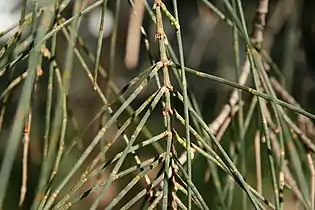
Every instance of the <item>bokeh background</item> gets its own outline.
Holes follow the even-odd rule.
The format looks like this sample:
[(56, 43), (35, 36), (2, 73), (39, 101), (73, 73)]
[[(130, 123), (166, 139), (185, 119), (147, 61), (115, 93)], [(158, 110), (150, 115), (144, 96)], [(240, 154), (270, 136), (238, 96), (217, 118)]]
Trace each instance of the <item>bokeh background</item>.
[[(311, 112), (315, 113), (315, 2), (311, 0), (270, 0), (265, 30), (263, 46), (278, 66), (281, 71), (285, 87), (305, 109)], [(186, 65), (195, 69), (235, 81), (233, 48), (232, 47), (233, 37), (232, 28), (228, 26), (221, 20), (208, 8), (199, 1), (189, 0), (179, 0), (178, 5), (183, 41), (184, 53)], [(93, 90), (91, 85), (77, 59), (74, 59), (74, 68), (68, 100), (69, 114), (76, 117), (76, 122), (70, 125), (67, 134), (67, 141), (72, 141), (92, 120), (102, 107), (102, 103)], [(30, 143), (30, 165), (28, 191), (26, 201), (23, 209), (29, 209), (38, 180), (42, 155), (42, 138), (44, 130), (44, 122), (46, 95), (46, 89), (48, 74), (44, 69), (42, 78), (39, 82), (37, 97), (34, 102), (33, 115), (32, 139)], [(117, 42), (115, 48), (115, 66), (112, 78), (119, 88), (123, 88), (128, 82), (151, 64), (145, 50), (144, 42), (141, 42), (137, 65), (128, 69), (125, 62), (126, 42), (131, 9), (128, 1), (123, 1), (119, 15)], [(195, 93), (196, 99), (200, 105), (202, 114), (206, 122), (211, 123), (227, 102), (232, 89), (221, 84), (187, 75), (189, 89)], [(92, 52), (96, 52), (98, 28), (100, 17), (100, 7), (83, 16), (79, 31), (79, 35)], [(114, 21), (116, 1), (109, 1), (106, 13), (100, 64), (106, 69), (109, 69), (110, 44)], [(0, 159), (2, 159), (6, 146), (6, 140), (11, 127), (21, 89), (20, 84), (14, 90), (9, 99), (3, 121), (3, 125), (0, 134)], [(0, 32), (19, 21), (21, 0), (0, 0)], [(20, 178), (21, 168), (21, 149), (15, 162), (4, 209), (17, 209), (17, 203), (21, 182)], [(63, 170), (67, 171), (74, 162), (84, 147), (88, 144), (99, 129), (99, 125), (96, 121), (80, 137), (80, 144), (63, 160), (58, 178), (62, 178)], [(203, 159), (194, 165), (194, 174), (200, 178), (195, 180), (201, 191), (207, 195), (207, 202), (215, 210), (217, 200), (211, 196), (211, 183), (205, 181), (205, 173), (206, 163)], [(18, 64), (13, 76), (8, 74), (0, 76), (0, 93), (2, 93), (11, 81), (27, 69), (27, 61), (23, 61)], [(244, 0), (242, 2), (249, 32), (253, 25), (254, 17), (258, 1)], [(150, 19), (149, 15), (145, 13), (143, 19), (143, 24), (153, 48), (158, 46), (154, 44), (155, 26)], [(62, 64), (65, 58), (67, 42), (65, 38), (59, 35), (57, 45), (56, 60)], [(163, 120), (159, 118), (161, 110), (157, 110), (150, 119), (148, 127), (159, 130), (163, 128)], [(103, 208), (108, 202), (128, 180), (123, 180), (112, 185), (110, 192), (102, 201)], [(176, 35), (172, 26), (165, 20), (166, 33), (170, 43), (176, 46)], [(150, 86), (148, 90), (143, 92), (132, 105), (137, 108), (156, 87)], [(255, 178), (250, 173), (254, 170), (254, 161), (251, 157), (246, 162), (248, 170), (246, 177), (249, 182)], [(92, 196), (79, 202), (72, 209), (85, 209), (94, 198)], [(297, 209), (293, 195), (291, 199), (287, 199), (285, 203), (285, 209)], [(226, 11), (223, 3), (219, 0), (210, 1), (223, 11)], [(74, 0), (65, 11), (65, 16), (71, 17)], [(241, 199), (235, 199), (234, 209), (241, 209)], [(242, 43), (240, 43), (241, 63), (245, 56), (244, 47)], [(253, 146), (248, 146), (246, 152), (248, 157), (253, 156)], [(99, 79), (99, 86), (105, 89), (107, 84), (107, 80)], [(123, 145), (118, 143), (112, 150), (112, 154), (121, 149)], [(172, 12), (172, 1), (164, 0), (165, 4)], [(0, 39), (3, 45), (8, 39), (12, 32)], [(154, 152), (149, 149), (142, 152), (143, 157)], [(49, 0), (39, 0), (41, 6), (49, 4)], [(157, 49), (153, 49), (153, 57), (158, 58)], [(114, 134), (117, 129), (113, 127), (108, 135)], [(235, 192), (236, 198), (241, 198), (240, 193)], [(268, 177), (268, 171), (264, 170), (263, 175)], [(88, 62), (89, 68), (93, 69), (93, 64)], [(262, 163), (267, 167), (267, 161), (263, 159)], [(94, 0), (89, 0), (86, 4), (92, 4)], [(267, 186), (265, 190), (271, 192), (271, 188)], [(29, 1), (29, 11), (31, 11), (31, 1)], [(128, 195), (125, 199), (130, 199), (133, 195)], [(153, 0), (147, 2), (152, 6)], [(223, 144), (229, 140), (222, 140)], [(225, 139), (230, 138), (228, 133)]]

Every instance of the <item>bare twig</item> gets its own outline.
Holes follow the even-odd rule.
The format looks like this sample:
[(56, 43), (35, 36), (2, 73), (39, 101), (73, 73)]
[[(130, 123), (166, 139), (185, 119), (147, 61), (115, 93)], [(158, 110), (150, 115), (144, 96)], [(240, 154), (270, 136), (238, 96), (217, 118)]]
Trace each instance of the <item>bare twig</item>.
[(278, 1), (273, 13), (271, 15), (265, 30), (264, 41), (263, 45), (266, 52), (269, 52), (274, 43), (275, 37), (278, 34), (289, 17), (294, 7), (295, 0), (280, 0), (282, 1)]
[[(269, 1), (267, 0), (260, 0), (259, 3), (258, 8), (256, 14), (256, 24), (254, 24), (253, 30), (251, 34), (251, 39), (258, 44), (261, 44), (263, 40), (263, 31), (265, 24), (266, 15), (268, 11), (268, 5)], [(221, 112), (217, 117), (209, 126), (211, 130), (213, 133), (217, 133), (218, 130), (228, 117), (232, 111), (234, 106), (236, 105), (239, 99), (239, 93), (237, 89), (235, 89), (232, 93), (230, 98), (229, 103), (224, 106)], [(247, 56), (246, 59), (242, 67), (242, 71), (239, 78), (238, 82), (243, 85), (245, 84), (249, 75), (250, 71), (250, 64), (249, 59)]]
[[(315, 137), (315, 127), (312, 121), (308, 118), (304, 116), (299, 114), (298, 116), (299, 126), (300, 129), (297, 129), (300, 131), (295, 131), (300, 135), (302, 135), (302, 132), (304, 132), (304, 135), (308, 137), (313, 138)], [(283, 88), (275, 78), (271, 77), (270, 80), (271, 83), (276, 92), (278, 92), (283, 99), (289, 103), (296, 106), (300, 107), (300, 106), (294, 98)], [(307, 141), (309, 142), (313, 142), (309, 139)], [(304, 137), (300, 137), (304, 139), (306, 138)]]
[(140, 42), (141, 35), (140, 30), (142, 23), (144, 11), (144, 1), (142, 0), (135, 0), (131, 15), (130, 14), (130, 19), (129, 23), (126, 48), (125, 61), (126, 66), (130, 69), (135, 67), (137, 65), (138, 61)]
[(29, 149), (30, 133), (32, 118), (32, 116), (31, 111), (30, 111), (25, 124), (24, 130), (23, 145), (24, 143), (23, 151), (22, 170), (22, 183), (21, 187), (20, 194), (19, 206), (22, 206), (23, 202), (24, 202), (27, 190), (27, 176), (28, 170), (27, 172), (28, 166), (27, 167), (28, 161), (28, 153)]
[(309, 166), (311, 176), (310, 179), (310, 190), (311, 210), (314, 210), (315, 208), (315, 170), (313, 160), (310, 153), (307, 153), (307, 159)]

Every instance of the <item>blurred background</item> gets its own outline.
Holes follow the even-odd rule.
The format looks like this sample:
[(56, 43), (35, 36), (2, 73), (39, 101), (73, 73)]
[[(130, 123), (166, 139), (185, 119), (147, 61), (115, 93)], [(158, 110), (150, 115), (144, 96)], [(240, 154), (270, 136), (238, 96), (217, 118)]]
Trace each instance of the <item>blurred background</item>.
[[(309, 0), (274, 0), (269, 3), (263, 46), (281, 71), (281, 79), (287, 91), (292, 94), (302, 107), (311, 112), (315, 113), (315, 1)], [(187, 0), (178, 0), (178, 6), (186, 66), (231, 80), (236, 81), (234, 69), (235, 64), (233, 48), (233, 30), (201, 1)], [(121, 7), (117, 11), (115, 0), (109, 0), (106, 12), (100, 63), (105, 70), (113, 67), (112, 79), (119, 89), (123, 88), (129, 81), (150, 66), (150, 59), (146, 52), (145, 44), (141, 40), (139, 51), (135, 49), (132, 53), (138, 53), (136, 65), (129, 65), (125, 61), (127, 41), (131, 11), (131, 7), (128, 1), (121, 1)], [(75, 123), (70, 120), (67, 134), (67, 141), (72, 142), (99, 112), (103, 104), (93, 89), (78, 60), (74, 57), (73, 70), (68, 98), (68, 107), (69, 116), (76, 116)], [(42, 154), (42, 137), (44, 133), (44, 120), (48, 72), (44, 67), (42, 78), (37, 86), (38, 97), (34, 99), (32, 137), (30, 144), (30, 159), (29, 184), (26, 201), (22, 209), (29, 209), (34, 195), (38, 179)], [(205, 121), (210, 124), (227, 102), (232, 89), (226, 86), (207, 80), (203, 80), (191, 75), (187, 75), (189, 89), (194, 93), (199, 104)], [(101, 11), (100, 7), (93, 10), (82, 17), (78, 34), (91, 52), (96, 52), (98, 31)], [(0, 158), (3, 158), (6, 142), (12, 123), (21, 90), (21, 84), (14, 89), (7, 102), (0, 135)], [(0, 0), (0, 32), (19, 22), (22, 0)], [(94, 122), (80, 137), (80, 142), (63, 161), (59, 178), (74, 162), (78, 156), (95, 135), (99, 128), (99, 122)], [(21, 173), (21, 149), (12, 173), (5, 209), (17, 209), (17, 203), (21, 182), (19, 174)], [(148, 13), (144, 12), (143, 25), (152, 48), (152, 55), (154, 60), (158, 59), (157, 45), (154, 39), (155, 31), (155, 26), (152, 22)], [(21, 75), (27, 69), (27, 60), (18, 63), (13, 75), (7, 74), (0, 76), (0, 96), (11, 81)], [(252, 28), (258, 1), (242, 0), (248, 31)], [(63, 35), (58, 35), (57, 42), (56, 60), (61, 66), (65, 62), (67, 42)], [(177, 46), (175, 30), (165, 18), (165, 30), (169, 41), (173, 46)], [(102, 201), (103, 208), (115, 196), (123, 184), (118, 182), (111, 186), (111, 191)], [(157, 130), (163, 129), (163, 119), (158, 119), (160, 108), (150, 119), (148, 126)], [(144, 91), (131, 106), (136, 108), (157, 88), (152, 84), (148, 90)], [(85, 209), (93, 199), (93, 195), (83, 200), (71, 208), (75, 209)], [(115, 21), (119, 21), (116, 35), (117, 41), (115, 46), (111, 46), (112, 33), (114, 29)], [(227, 15), (226, 9), (221, 0), (211, 0), (213, 4)], [(206, 165), (205, 161), (200, 161), (194, 169), (194, 173), (198, 175)], [(74, 2), (73, 0), (64, 12), (66, 17), (72, 17)], [(285, 209), (297, 209), (293, 198), (287, 200)], [(196, 181), (205, 193), (211, 184), (204, 184), (204, 179)], [(0, 39), (2, 45), (15, 33), (12, 31)], [(216, 201), (209, 196), (207, 200), (212, 209), (216, 209)], [(111, 47), (115, 48), (115, 60), (114, 64), (110, 64)], [(245, 57), (244, 46), (241, 41), (240, 46), (241, 64)], [(99, 82), (100, 87), (105, 89), (108, 81), (100, 77)], [(234, 209), (241, 209), (241, 199), (235, 199)], [(122, 143), (112, 149), (112, 155), (121, 150)], [(172, 12), (172, 1), (165, 0), (166, 7)], [(50, 0), (39, 0), (40, 7), (49, 4)], [(155, 151), (150, 150), (142, 152), (143, 158)], [(248, 159), (248, 168), (254, 167), (254, 160)], [(253, 147), (247, 147), (249, 157), (253, 154)], [(86, 5), (94, 4), (95, 0), (85, 0)], [(108, 135), (113, 135), (118, 128), (113, 128)], [(32, 7), (32, 1), (28, 1), (28, 12)], [(87, 62), (88, 68), (93, 69), (93, 63)], [(30, 33), (26, 31), (21, 38), (24, 39)], [(247, 180), (252, 180), (249, 169)], [(153, 6), (153, 0), (148, 1), (149, 5)], [(133, 195), (128, 195), (125, 199), (130, 199)], [(121, 183), (127, 183), (127, 180), (122, 180)], [(266, 191), (272, 191), (267, 186)], [(89, 182), (85, 188), (89, 188)], [(47, 68), (50, 63), (46, 62)], [(134, 209), (140, 208), (135, 205)]]

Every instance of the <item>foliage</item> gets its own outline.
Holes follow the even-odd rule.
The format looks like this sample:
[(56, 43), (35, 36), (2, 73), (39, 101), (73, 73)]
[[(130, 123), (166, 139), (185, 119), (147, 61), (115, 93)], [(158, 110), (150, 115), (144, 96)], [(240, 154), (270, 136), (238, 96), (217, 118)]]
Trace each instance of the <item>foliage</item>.
[[(222, 0), (224, 9), (208, 0), (195, 1), (198, 6), (205, 8), (227, 26), (232, 28), (233, 43), (229, 48), (233, 53), (235, 81), (187, 67), (183, 44), (182, 22), (177, 0), (167, 1), (157, 0), (151, 5), (146, 1), (128, 1), (131, 12), (126, 44), (125, 66), (139, 69), (140, 73), (121, 88), (113, 78), (116, 71), (121, 67), (117, 65), (117, 44), (120, 40), (117, 36), (121, 10), (125, 5), (123, 1), (57, 0), (41, 4), (37, 0), (33, 0), (32, 6), (25, 0), (22, 5), (20, 22), (0, 34), (13, 33), (0, 49), (1, 64), (0, 75), (2, 80), (0, 96), (1, 104), (0, 119), (2, 159), (0, 175), (0, 209), (17, 209), (18, 205), (28, 209), (95, 209), (99, 207), (107, 209), (169, 209), (284, 209), (286, 202), (295, 201), (300, 209), (315, 209), (315, 171), (313, 162), (315, 146), (311, 139), (315, 115), (300, 107), (283, 85), (283, 76), (270, 55), (270, 47), (264, 45), (264, 31), (269, 4), (268, 0), (260, 0), (256, 6), (255, 19), (249, 32), (241, 0)], [(196, 97), (189, 80), (191, 76), (207, 81), (230, 87), (231, 93), (227, 104), (221, 106), (216, 118), (209, 124), (202, 113), (211, 105), (202, 106)], [(88, 81), (93, 95), (98, 95), (99, 113), (88, 113), (89, 122), (79, 120), (85, 114), (73, 112), (71, 102), (71, 89), (74, 82), (79, 87), (83, 81)], [(101, 7), (99, 30), (95, 52), (87, 44), (79, 32), (82, 17)], [(108, 55), (108, 66), (102, 64), (104, 16), (110, 3), (114, 4), (115, 11)], [(155, 36), (153, 41), (147, 28), (142, 25), (142, 18), (155, 24)], [(138, 66), (140, 44), (145, 46), (146, 62)], [(172, 41), (165, 31), (169, 23), (177, 38)], [(92, 138), (84, 136), (92, 126), (98, 127)], [(82, 93), (86, 104), (90, 98), (86, 92)], [(213, 98), (208, 98), (206, 103), (212, 103)], [(72, 10), (69, 18), (67, 10)], [(14, 98), (18, 98), (17, 107)], [(303, 129), (306, 125), (312, 129)], [(59, 43), (66, 42), (66, 47)]]

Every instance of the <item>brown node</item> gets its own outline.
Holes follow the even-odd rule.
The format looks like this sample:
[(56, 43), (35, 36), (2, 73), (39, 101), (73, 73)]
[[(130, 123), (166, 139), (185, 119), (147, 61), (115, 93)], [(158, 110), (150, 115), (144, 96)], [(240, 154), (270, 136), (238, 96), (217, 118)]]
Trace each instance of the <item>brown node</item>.
[(36, 70), (37, 76), (42, 76), (43, 74), (43, 68), (42, 70), (41, 66), (38, 66)]
[(155, 0), (155, 2), (153, 6), (153, 10), (154, 10), (158, 7), (161, 7), (163, 3), (162, 0)]
[(173, 108), (165, 108), (162, 113), (164, 117), (165, 116), (170, 116), (174, 114), (173, 110), (171, 109)]
[(169, 84), (166, 86), (169, 91), (172, 92), (174, 89), (172, 85), (170, 84)]
[(167, 91), (173, 92), (174, 89), (172, 85), (170, 84), (165, 84), (162, 88), (163, 93), (165, 93)]
[(24, 133), (29, 133), (29, 129), (30, 131), (29, 126), (30, 125), (25, 125), (24, 128)]
[(50, 53), (48, 49), (45, 47), (44, 46), (41, 50), (41, 51), (44, 56), (44, 57), (49, 58), (50, 57)]
[(163, 60), (163, 65), (164, 67), (168, 67), (173, 65), (173, 62), (170, 60), (165, 60), (164, 62)]
[(155, 35), (155, 39), (158, 40), (165, 40), (166, 38), (166, 36), (164, 32), (157, 32)]
[(167, 130), (166, 132), (165, 130), (165, 135), (166, 137), (172, 135), (172, 132)]

